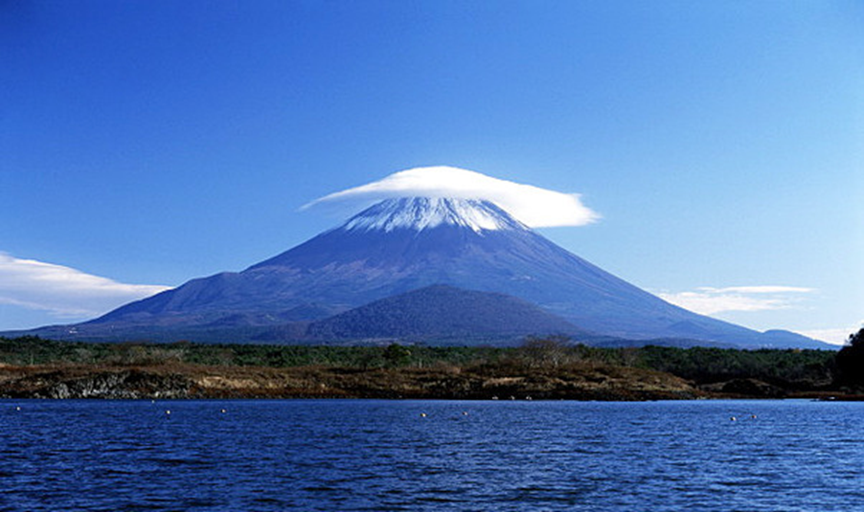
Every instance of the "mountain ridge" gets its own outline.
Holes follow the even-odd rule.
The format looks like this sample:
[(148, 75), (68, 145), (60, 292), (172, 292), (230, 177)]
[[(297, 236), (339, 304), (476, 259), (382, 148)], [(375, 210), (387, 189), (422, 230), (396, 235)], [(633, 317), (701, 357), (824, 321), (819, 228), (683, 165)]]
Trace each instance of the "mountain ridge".
[(405, 341), (496, 339), (517, 343), (523, 336), (569, 335), (584, 334), (583, 330), (527, 301), (500, 293), (465, 290), (446, 285), (433, 285), (376, 301), (310, 324), (305, 337), (320, 340), (336, 339), (392, 338)]

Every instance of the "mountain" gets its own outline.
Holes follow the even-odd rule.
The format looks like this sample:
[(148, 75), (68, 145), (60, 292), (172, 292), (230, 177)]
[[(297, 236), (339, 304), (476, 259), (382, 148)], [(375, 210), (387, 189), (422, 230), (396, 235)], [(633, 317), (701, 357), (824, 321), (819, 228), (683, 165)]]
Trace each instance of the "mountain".
[(526, 301), (505, 294), (464, 290), (445, 285), (435, 285), (373, 302), (320, 321), (312, 322), (305, 333), (306, 338), (321, 340), (379, 339), (386, 338), (409, 341), (450, 341), (454, 343), (477, 342), (518, 342), (527, 335), (581, 335), (586, 334), (568, 322)]
[(433, 285), (447, 285), (468, 290), (506, 294), (527, 301), (581, 329), (609, 337), (642, 340), (658, 338), (699, 340), (750, 347), (773, 346), (825, 347), (821, 343), (790, 333), (764, 334), (684, 310), (614, 276), (562, 248), (525, 226), (493, 203), (482, 200), (420, 197), (382, 200), (339, 226), (287, 251), (237, 273), (228, 272), (190, 281), (179, 287), (121, 307), (97, 319), (74, 327), (80, 337), (155, 333), (171, 338), (174, 333), (234, 329), (234, 334), (264, 327), (315, 321), (376, 301)]

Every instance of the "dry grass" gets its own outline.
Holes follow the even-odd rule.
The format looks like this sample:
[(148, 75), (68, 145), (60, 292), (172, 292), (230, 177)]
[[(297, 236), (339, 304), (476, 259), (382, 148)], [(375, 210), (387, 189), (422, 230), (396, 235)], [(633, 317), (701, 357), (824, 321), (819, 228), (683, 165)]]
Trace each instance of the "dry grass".
[(488, 399), (497, 396), (542, 399), (578, 399), (637, 400), (667, 398), (691, 398), (701, 394), (690, 383), (672, 375), (654, 371), (595, 364), (573, 364), (551, 368), (502, 367), (457, 367), (453, 365), (438, 365), (428, 368), (384, 368), (366, 369), (314, 366), (283, 368), (257, 367), (203, 366), (174, 363), (153, 366), (50, 365), (42, 366), (0, 366), (0, 395), (8, 397), (44, 397), (151, 398), (159, 396), (194, 398), (286, 398), (309, 397)]

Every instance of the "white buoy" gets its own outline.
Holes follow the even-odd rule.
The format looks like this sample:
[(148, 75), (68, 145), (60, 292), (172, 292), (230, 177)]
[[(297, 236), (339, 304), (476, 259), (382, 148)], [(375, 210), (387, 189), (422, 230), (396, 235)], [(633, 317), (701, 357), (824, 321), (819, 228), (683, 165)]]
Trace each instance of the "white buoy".
[(171, 415), (171, 411), (170, 410), (166, 410), (165, 412), (166, 416), (170, 416)]
[(730, 421), (737, 421), (737, 418), (735, 416), (731, 416), (733, 417), (730, 417)]
[(424, 412), (419, 415), (424, 418), (427, 417), (427, 414)]

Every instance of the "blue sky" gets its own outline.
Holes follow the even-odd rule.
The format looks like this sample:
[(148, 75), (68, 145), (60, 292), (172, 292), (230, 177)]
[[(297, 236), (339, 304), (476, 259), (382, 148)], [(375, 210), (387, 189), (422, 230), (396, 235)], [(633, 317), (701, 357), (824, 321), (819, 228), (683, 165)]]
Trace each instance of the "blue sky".
[(132, 296), (157, 289), (130, 285), (175, 286), (195, 277), (244, 268), (306, 240), (342, 220), (326, 208), (299, 209), (315, 199), (417, 166), (448, 165), (560, 192), (580, 194), (584, 204), (603, 218), (587, 226), (544, 228), (541, 232), (567, 249), (652, 292), (755, 329), (785, 328), (839, 341), (864, 321), (864, 8), (860, 2), (413, 1), (315, 2), (92, 1), (0, 2), (0, 312), (0, 330), (79, 320)]

